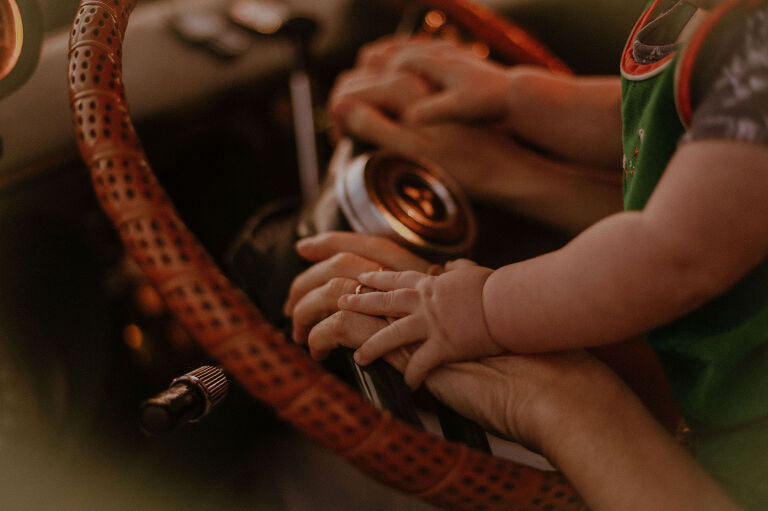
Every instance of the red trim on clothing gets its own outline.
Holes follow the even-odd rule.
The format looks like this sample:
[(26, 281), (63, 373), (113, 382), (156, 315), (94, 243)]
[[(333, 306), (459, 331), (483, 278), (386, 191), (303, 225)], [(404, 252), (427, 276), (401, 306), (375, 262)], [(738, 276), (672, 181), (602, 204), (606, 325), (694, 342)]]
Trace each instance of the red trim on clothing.
[(678, 65), (678, 76), (675, 94), (679, 114), (684, 126), (689, 127), (693, 114), (693, 109), (691, 101), (691, 81), (696, 61), (707, 37), (720, 21), (733, 9), (740, 6), (751, 7), (759, 4), (766, 0), (730, 0), (715, 8), (696, 31), (687, 44), (684, 50)]
[(635, 25), (628, 39), (623, 52), (621, 62), (621, 68), (624, 75), (639, 77), (648, 74), (664, 66), (675, 57), (675, 53), (666, 56), (660, 60), (649, 64), (641, 64), (635, 61), (633, 51), (633, 43), (638, 32), (644, 28), (650, 21), (662, 1), (663, 0), (655, 0), (651, 6), (643, 13)]

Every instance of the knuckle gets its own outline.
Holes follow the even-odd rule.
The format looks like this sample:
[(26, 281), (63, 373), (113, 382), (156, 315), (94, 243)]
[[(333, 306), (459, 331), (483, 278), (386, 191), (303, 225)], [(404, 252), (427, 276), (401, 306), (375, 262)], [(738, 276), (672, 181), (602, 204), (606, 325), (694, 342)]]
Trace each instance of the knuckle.
[(402, 339), (403, 335), (403, 331), (401, 323), (396, 321), (390, 325), (389, 326), (391, 335), (396, 339)]
[(396, 296), (394, 291), (389, 291), (385, 293), (382, 293), (381, 298), (381, 304), (384, 309), (391, 309), (396, 301)]
[(327, 330), (333, 335), (339, 337), (343, 337), (347, 335), (348, 331), (347, 324), (348, 326), (348, 318), (349, 314), (345, 311), (339, 311), (328, 317), (327, 320)]
[(331, 257), (329, 263), (332, 270), (337, 271), (342, 269), (346, 266), (347, 262), (347, 253), (343, 252), (338, 253)]
[(421, 296), (431, 296), (434, 285), (435, 279), (434, 277), (429, 277), (421, 280), (416, 284), (415, 291)]
[(343, 277), (333, 277), (327, 284), (327, 288), (330, 293), (335, 296), (345, 293), (349, 287), (351, 280)]

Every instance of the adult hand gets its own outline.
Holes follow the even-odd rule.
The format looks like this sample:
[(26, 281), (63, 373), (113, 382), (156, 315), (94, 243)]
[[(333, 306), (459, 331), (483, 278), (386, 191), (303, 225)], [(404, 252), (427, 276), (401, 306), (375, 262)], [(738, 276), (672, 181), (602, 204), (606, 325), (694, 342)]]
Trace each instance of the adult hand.
[[(535, 450), (554, 456), (568, 425), (569, 414), (610, 416), (615, 413), (617, 402), (627, 400), (634, 406), (638, 402), (617, 376), (594, 357), (582, 351), (518, 356), (506, 355), (472, 361), (441, 365), (427, 375), (424, 384), (438, 399), (461, 414), (477, 422), (486, 429), (502, 437), (518, 441)], [(311, 349), (324, 352), (342, 346), (356, 349), (389, 324), (385, 319), (348, 311), (339, 311), (317, 324), (308, 336)], [(395, 350), (385, 356), (386, 361), (402, 373), (405, 369), (411, 356), (408, 350)]]
[[(578, 351), (518, 356), (508, 355), (440, 366), (426, 376), (425, 385), (440, 400), (461, 414), (502, 437), (515, 440), (545, 455), (574, 485), (591, 509), (632, 509), (736, 511), (736, 507), (716, 484), (653, 418), (639, 400), (609, 368), (588, 353)], [(331, 347), (341, 344), (355, 349), (388, 323), (383, 319), (342, 310), (318, 324), (310, 335), (310, 345)], [(403, 349), (386, 355), (387, 361), (402, 373), (410, 357)]]
[[(355, 280), (358, 274), (384, 268), (407, 270), (428, 271), (431, 266), (429, 262), (417, 256), (390, 240), (355, 233), (339, 232), (332, 232), (304, 239), (297, 244), (297, 251), (303, 258), (317, 263), (296, 277), (289, 292), (289, 296), (284, 308), (285, 314), (293, 318), (293, 340), (302, 343), (306, 342), (310, 331), (315, 324), (338, 310), (337, 303), (339, 297), (345, 294), (353, 293), (359, 282)], [(313, 349), (313, 354), (318, 358), (324, 357), (324, 351)]]
[[(490, 60), (478, 56), (471, 47), (445, 40), (395, 37), (383, 39), (365, 46), (361, 49), (355, 71), (343, 75), (331, 98), (332, 112), (344, 100), (359, 99), (378, 106), (407, 122), (429, 123), (451, 121), (501, 121), (509, 114), (510, 97), (515, 94), (518, 87), (525, 87), (529, 82), (515, 80), (516, 76), (535, 70), (529, 66), (504, 67)], [(393, 87), (401, 94), (394, 98), (389, 92)]]
[(433, 48), (438, 53), (456, 47), (448, 43), (399, 38), (377, 42), (363, 49), (356, 68), (341, 75), (331, 95), (330, 108), (338, 131), (409, 158), (430, 160), (451, 175), (471, 197), (499, 202), (518, 212), (568, 230), (576, 232), (621, 208), (620, 182), (590, 168), (578, 166), (545, 157), (523, 145), (507, 133), (490, 124), (447, 122), (413, 123), (403, 115), (409, 107), (441, 94), (426, 78), (392, 65), (397, 56), (411, 48)]
[(528, 69), (521, 66), (508, 69), (492, 61), (479, 57), (467, 46), (422, 43), (403, 46), (397, 49), (390, 58), (388, 65), (392, 70), (409, 72), (427, 81), (436, 92), (431, 95), (418, 99), (409, 105), (403, 113), (403, 118), (410, 123), (430, 123), (452, 121), (470, 122), (477, 121), (504, 121), (509, 115), (510, 98), (515, 92), (516, 84), (514, 77)]
[(543, 170), (548, 167), (544, 158), (519, 144), (506, 134), (489, 126), (474, 124), (448, 123), (414, 124), (401, 119), (401, 113), (410, 105), (428, 97), (432, 91), (423, 79), (411, 73), (363, 67), (345, 73), (339, 78), (332, 94), (330, 106), (338, 129), (346, 134), (409, 158), (430, 160), (451, 174), (467, 193), (476, 197), (491, 199), (507, 198), (515, 193), (525, 198), (541, 194)]

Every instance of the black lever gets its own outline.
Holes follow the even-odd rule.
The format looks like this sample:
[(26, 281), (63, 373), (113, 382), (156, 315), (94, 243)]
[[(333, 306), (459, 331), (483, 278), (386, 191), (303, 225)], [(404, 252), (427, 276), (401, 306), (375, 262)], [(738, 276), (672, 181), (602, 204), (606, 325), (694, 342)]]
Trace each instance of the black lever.
[(169, 388), (156, 396), (142, 403), (140, 421), (142, 430), (147, 434), (153, 436), (167, 434), (185, 423), (198, 421), (207, 414), (226, 397), (229, 386), (228, 380), (221, 368), (210, 366), (203, 366), (199, 368), (173, 380)]

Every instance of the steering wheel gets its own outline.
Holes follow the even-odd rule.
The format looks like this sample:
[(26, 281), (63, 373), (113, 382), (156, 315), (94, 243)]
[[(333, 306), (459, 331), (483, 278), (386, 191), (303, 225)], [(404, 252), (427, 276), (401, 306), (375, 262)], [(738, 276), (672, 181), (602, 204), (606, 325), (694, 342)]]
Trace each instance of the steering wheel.
[[(68, 71), (70, 98), (79, 150), (91, 173), (95, 192), (102, 206), (118, 230), (127, 251), (158, 289), (171, 311), (206, 350), (255, 398), (273, 407), (281, 418), (385, 484), (444, 508), (498, 510), (515, 508), (575, 510), (586, 507), (574, 489), (560, 473), (543, 471), (475, 451), (462, 444), (448, 442), (416, 428), (371, 405), (310, 358), (305, 351), (287, 341), (222, 273), (193, 234), (188, 230), (152, 172), (130, 118), (122, 80), (122, 41), (135, 0), (81, 0), (71, 32)], [(517, 59), (563, 69), (562, 64), (519, 28), (466, 0), (423, 0), (427, 6), (439, 8), (498, 51)]]

